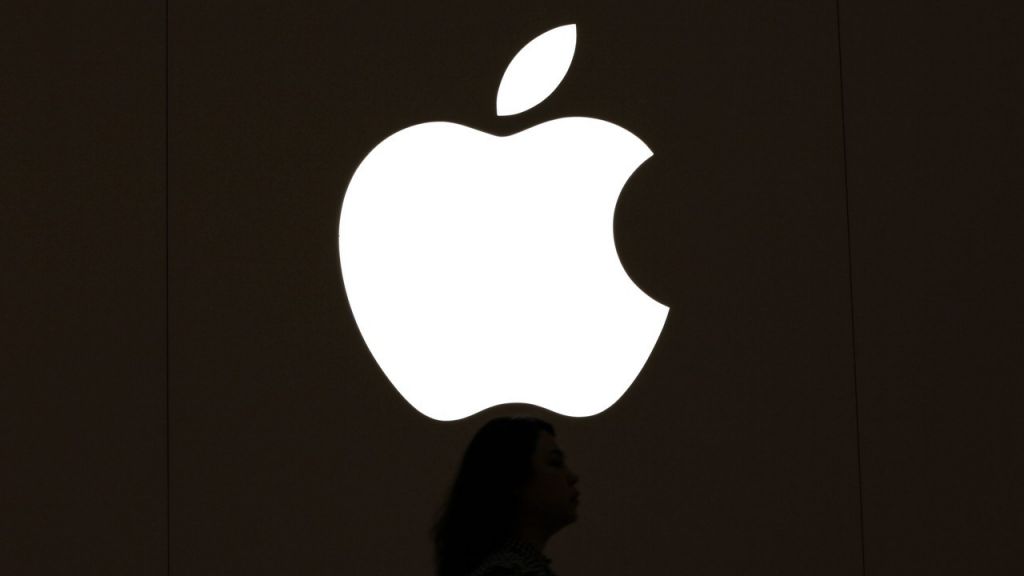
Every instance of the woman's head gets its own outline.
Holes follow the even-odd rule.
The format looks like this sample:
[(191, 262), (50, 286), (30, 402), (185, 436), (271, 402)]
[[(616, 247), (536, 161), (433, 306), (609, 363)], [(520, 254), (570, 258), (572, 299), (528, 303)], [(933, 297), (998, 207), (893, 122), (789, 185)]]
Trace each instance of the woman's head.
[(578, 479), (565, 465), (564, 456), (555, 443), (553, 425), (535, 417), (515, 416), (494, 418), (477, 431), (467, 447), (450, 492), (432, 532), (434, 540), (437, 573), (441, 576), (458, 576), (467, 572), (507, 538), (518, 536), (527, 521), (529, 528), (545, 530), (552, 533), (575, 519), (574, 485)]

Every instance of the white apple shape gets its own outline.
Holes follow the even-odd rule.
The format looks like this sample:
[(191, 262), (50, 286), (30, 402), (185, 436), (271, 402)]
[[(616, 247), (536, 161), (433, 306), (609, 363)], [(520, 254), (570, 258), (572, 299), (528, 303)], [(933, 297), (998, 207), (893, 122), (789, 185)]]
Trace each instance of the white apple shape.
[[(616, 202), (627, 179), (652, 153), (639, 138), (617, 125), (595, 118), (567, 117), (543, 123), (508, 137), (499, 137), (449, 122), (428, 122), (403, 129), (378, 144), (359, 165), (345, 193), (339, 224), (339, 251), (344, 284), (356, 324), (372, 354), (391, 383), (414, 408), (430, 418), (446, 421), (464, 418), (492, 406), (512, 402), (533, 404), (570, 417), (592, 416), (608, 408), (624, 394), (644, 366), (662, 330), (669, 309), (640, 291), (623, 269), (614, 244), (613, 221)], [(570, 29), (574, 49), (575, 26), (554, 29), (526, 46)], [(508, 72), (499, 93), (508, 91)]]

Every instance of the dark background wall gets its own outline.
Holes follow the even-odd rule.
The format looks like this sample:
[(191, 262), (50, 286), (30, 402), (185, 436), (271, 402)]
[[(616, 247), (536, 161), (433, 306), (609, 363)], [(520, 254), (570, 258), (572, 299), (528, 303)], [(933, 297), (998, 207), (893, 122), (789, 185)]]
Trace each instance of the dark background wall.
[(897, 574), (1015, 574), (1024, 569), (1024, 501), (1019, 487), (1024, 485), (1024, 340), (1020, 337), (1024, 323), (1024, 240), (1021, 160), (1024, 156), (1024, 42), (1016, 30), (1024, 23), (1024, 12), (1018, 4), (987, 2), (957, 5), (871, 2), (842, 5), (842, 35), (858, 379), (860, 399), (865, 551), (869, 571)]
[(0, 537), (0, 574), (161, 574), (167, 570), (166, 377), (167, 321), (166, 264), (165, 21), (162, 5), (126, 2), (103, 6), (68, 2), (59, 7), (44, 2), (17, 1), (0, 3)]
[[(529, 412), (553, 421), (583, 491), (579, 522), (552, 539), (548, 551), (559, 574), (693, 573), (708, 574), (1015, 574), (1024, 569), (1022, 479), (1021, 231), (1021, 11), (1009, 3), (949, 7), (916, 2), (787, 2), (731, 2), (366, 4), (255, 2), (118, 4), (86, 8), (4, 4), (2, 26), (3, 298), (0, 305), (0, 572), (16, 574), (430, 574), (429, 527), (471, 433), (495, 414)], [(365, 153), (390, 133), (421, 121), (446, 120), (505, 135), (560, 116), (594, 116), (617, 123), (643, 138), (655, 154), (629, 181), (618, 204), (614, 231), (622, 263), (639, 286), (672, 309), (662, 337), (638, 380), (614, 407), (592, 418), (568, 418), (528, 405), (502, 405), (458, 422), (438, 423), (414, 411), (389, 384), (364, 346), (345, 300), (337, 256), (337, 220), (347, 181)], [(543, 104), (519, 116), (496, 118), (493, 99), (505, 67), (521, 46), (541, 32), (572, 21), (578, 25), (577, 53), (566, 79)]]

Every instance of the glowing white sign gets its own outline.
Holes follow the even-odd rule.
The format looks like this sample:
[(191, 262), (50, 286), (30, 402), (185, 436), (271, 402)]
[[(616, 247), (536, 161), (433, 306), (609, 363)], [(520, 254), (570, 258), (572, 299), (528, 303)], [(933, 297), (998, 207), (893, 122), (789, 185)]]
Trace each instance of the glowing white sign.
[[(398, 392), (421, 413), (438, 420), (457, 420), (498, 404), (517, 402), (534, 404), (568, 416), (589, 416), (607, 409), (625, 393), (646, 362), (663, 328), (668, 308), (646, 296), (627, 276), (618, 258), (613, 236), (614, 208), (625, 181), (652, 153), (640, 139), (619, 126), (594, 118), (568, 117), (549, 121), (504, 138), (449, 122), (429, 122), (402, 129), (376, 146), (359, 165), (344, 196), (339, 228), (339, 247), (344, 284), (356, 323), (371, 353)], [(574, 24), (548, 31), (523, 48), (506, 71), (497, 98), (498, 114), (513, 114), (533, 106), (552, 92), (564, 76), (576, 47)]]

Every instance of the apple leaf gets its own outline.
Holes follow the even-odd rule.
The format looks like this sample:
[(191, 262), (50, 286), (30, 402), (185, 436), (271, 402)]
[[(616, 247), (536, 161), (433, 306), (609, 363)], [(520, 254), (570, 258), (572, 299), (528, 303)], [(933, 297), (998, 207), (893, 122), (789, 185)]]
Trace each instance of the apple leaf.
[(506, 69), (499, 86), (496, 103), (498, 116), (505, 116), (517, 114), (533, 107), (545, 99), (556, 89), (569, 69), (574, 54), (576, 41), (576, 24), (569, 24), (552, 29), (540, 35), (524, 46), (511, 61)]

